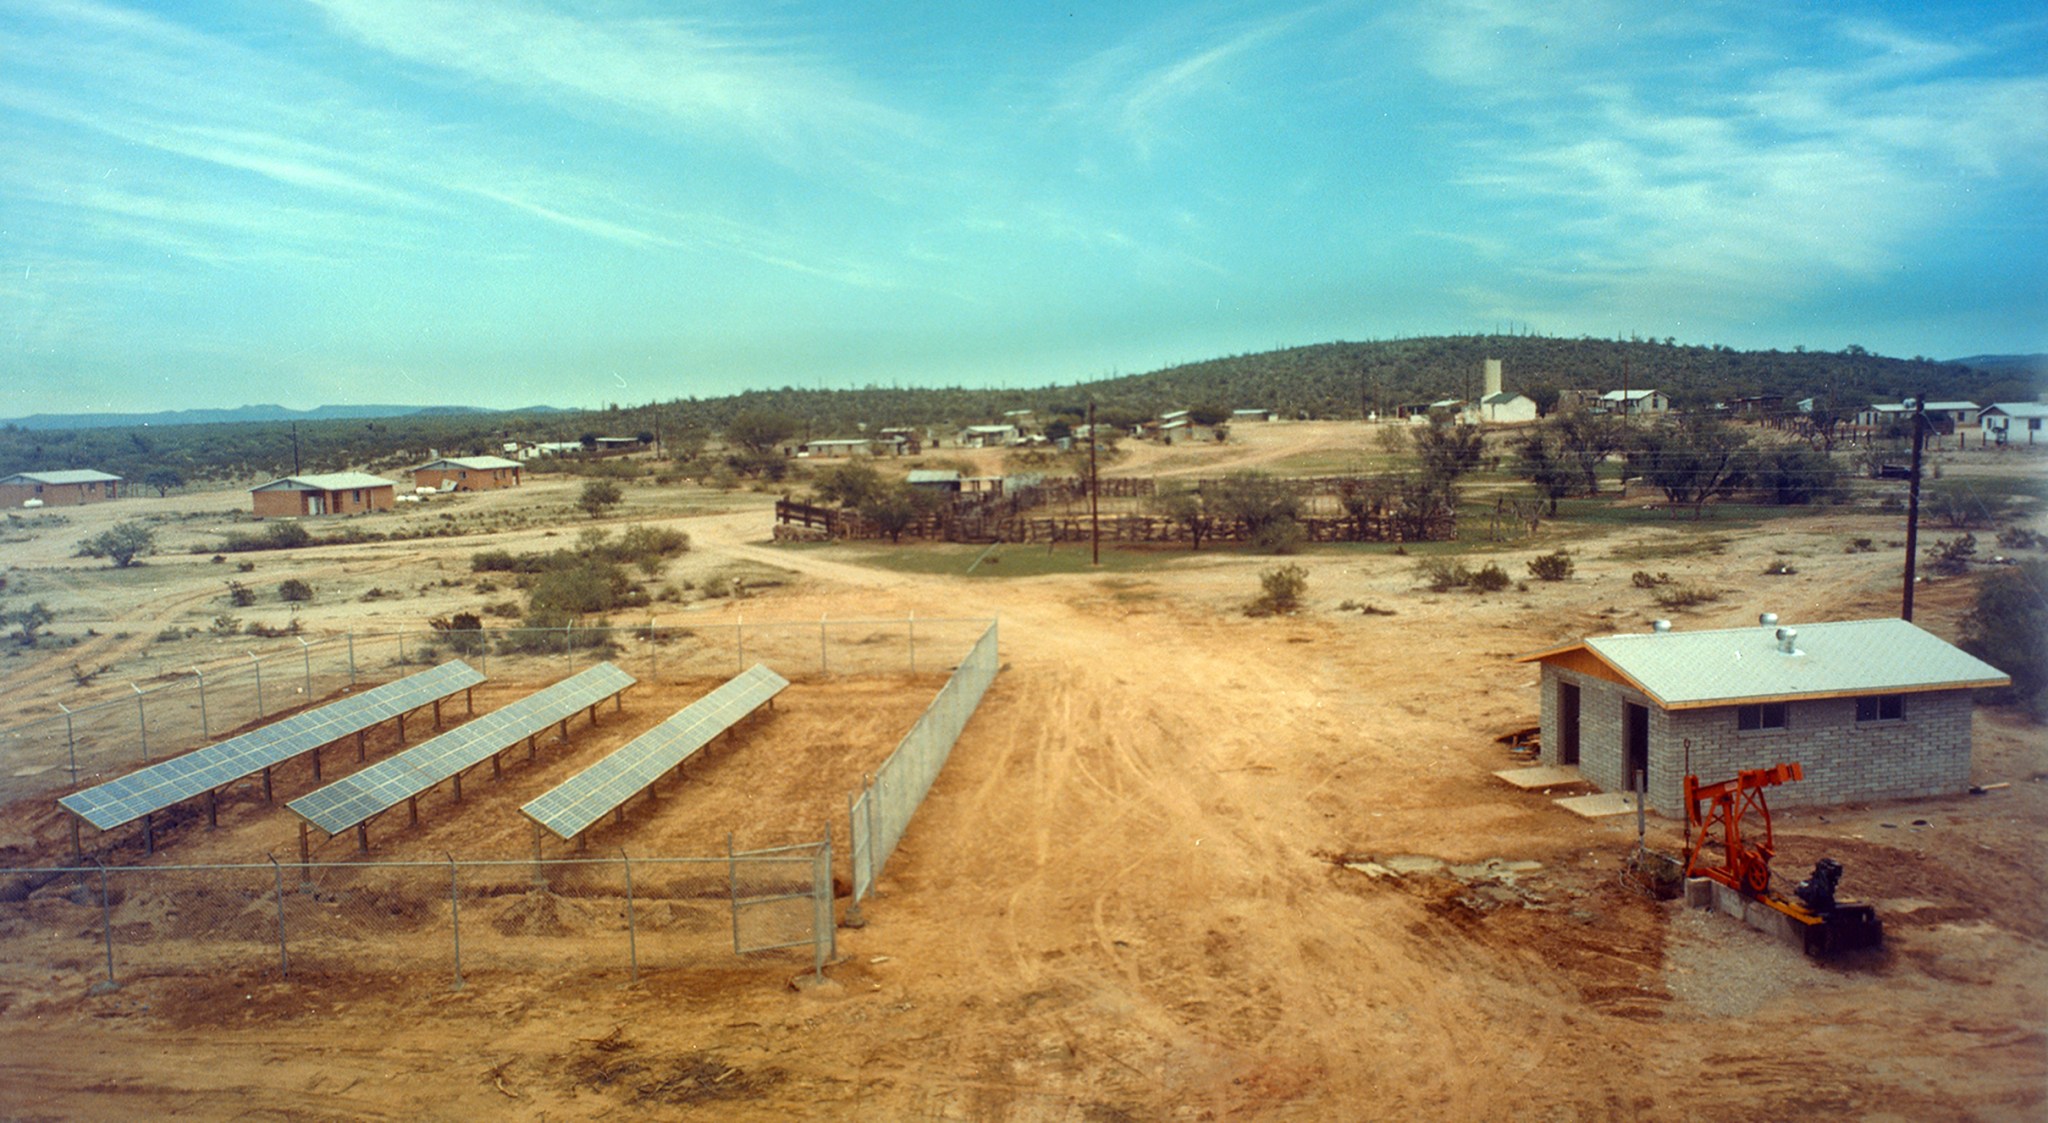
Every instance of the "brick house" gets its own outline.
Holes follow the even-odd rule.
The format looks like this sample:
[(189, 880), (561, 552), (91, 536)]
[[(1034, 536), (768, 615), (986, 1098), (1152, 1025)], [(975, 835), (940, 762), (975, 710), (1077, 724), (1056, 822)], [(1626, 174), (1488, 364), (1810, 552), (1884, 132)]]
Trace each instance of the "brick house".
[(258, 518), (360, 513), (394, 508), (397, 485), (392, 481), (361, 472), (343, 472), (284, 477), (251, 489), (254, 515)]
[(1607, 791), (1629, 790), (1634, 772), (1647, 771), (1647, 805), (1662, 814), (1683, 817), (1682, 782), (1688, 771), (1709, 783), (1780, 762), (1801, 763), (1806, 779), (1772, 795), (1773, 803), (1816, 804), (1943, 795), (1966, 790), (1970, 777), (1972, 689), (2010, 684), (2006, 674), (1910, 623), (1895, 619), (1831, 622), (1784, 629), (1767, 613), (1760, 627), (1672, 633), (1663, 621), (1652, 632), (1591, 638), (1518, 658), (1540, 664), (1542, 763), (1577, 766), (1586, 780)]
[(59, 470), (18, 473), (0, 480), (0, 507), (19, 507), (31, 499), (41, 500), (45, 506), (70, 506), (117, 498), (122, 477), (94, 470)]
[(472, 457), (443, 457), (412, 469), (416, 489), (443, 490), (447, 482), (453, 481), (455, 491), (478, 491), (520, 486), (522, 465), (517, 461), (495, 456), (476, 456)]

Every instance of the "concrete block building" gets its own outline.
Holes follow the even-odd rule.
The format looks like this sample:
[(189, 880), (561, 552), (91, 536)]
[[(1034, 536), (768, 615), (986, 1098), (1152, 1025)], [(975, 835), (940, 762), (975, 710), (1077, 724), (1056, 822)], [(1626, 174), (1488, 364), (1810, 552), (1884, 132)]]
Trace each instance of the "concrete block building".
[[(431, 490), (478, 491), (520, 486), (522, 465), (517, 461), (495, 456), (476, 456), (472, 457), (443, 457), (412, 469), (416, 488)], [(445, 485), (452, 481), (455, 485), (451, 490)]]
[(1937, 796), (1964, 791), (1970, 783), (1972, 689), (2010, 684), (2006, 674), (1908, 622), (1892, 619), (1834, 622), (1784, 629), (1767, 613), (1758, 627), (1678, 633), (1662, 621), (1651, 632), (1590, 638), (1519, 658), (1540, 664), (1542, 763), (1576, 766), (1587, 780), (1606, 791), (1630, 790), (1635, 773), (1646, 772), (1647, 805), (1665, 816), (1684, 817), (1682, 779), (1688, 772), (1709, 783), (1782, 762), (1802, 764), (1806, 779), (1772, 793), (1773, 804), (1838, 804), (1852, 801)]
[(40, 500), (45, 506), (70, 506), (117, 498), (123, 477), (94, 470), (59, 470), (18, 473), (0, 480), (0, 507), (19, 507), (30, 500)]
[(394, 508), (397, 485), (392, 481), (361, 472), (343, 472), (284, 477), (251, 489), (254, 515), (259, 518), (360, 513)]

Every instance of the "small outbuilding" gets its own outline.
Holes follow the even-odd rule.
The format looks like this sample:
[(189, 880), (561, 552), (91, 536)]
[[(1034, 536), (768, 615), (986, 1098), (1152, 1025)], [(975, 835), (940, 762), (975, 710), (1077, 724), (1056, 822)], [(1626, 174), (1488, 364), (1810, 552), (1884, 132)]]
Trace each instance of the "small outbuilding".
[(31, 500), (39, 500), (44, 506), (71, 506), (117, 498), (122, 477), (95, 470), (58, 470), (18, 473), (0, 480), (0, 507), (19, 507)]
[(344, 514), (393, 509), (397, 483), (367, 473), (341, 472), (284, 477), (251, 489), (254, 514), (257, 518)]
[(454, 491), (480, 491), (520, 486), (522, 465), (517, 461), (495, 456), (475, 456), (471, 457), (443, 457), (412, 469), (416, 489), (437, 491), (450, 490), (446, 485), (452, 482)]
[(1765, 614), (1757, 627), (1678, 633), (1661, 620), (1651, 632), (1588, 638), (1517, 659), (1540, 664), (1542, 763), (1577, 767), (1585, 779), (1607, 791), (1629, 791), (1636, 773), (1646, 773), (1647, 805), (1662, 814), (1683, 817), (1682, 778), (1690, 772), (1708, 783), (1781, 762), (1802, 764), (1806, 779), (1772, 795), (1773, 803), (1836, 804), (1852, 801), (1937, 796), (1963, 791), (1970, 785), (1972, 690), (2010, 684), (2008, 675), (1907, 621), (1886, 619), (1818, 623), (1796, 629), (1778, 627), (1775, 615)]

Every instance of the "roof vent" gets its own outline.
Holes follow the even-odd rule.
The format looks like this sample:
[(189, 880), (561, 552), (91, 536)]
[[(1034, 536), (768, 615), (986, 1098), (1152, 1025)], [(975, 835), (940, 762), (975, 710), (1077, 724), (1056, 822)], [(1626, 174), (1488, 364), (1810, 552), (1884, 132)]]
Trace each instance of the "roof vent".
[(1659, 619), (1652, 621), (1651, 626), (1653, 633), (1660, 634), (1668, 633), (1671, 629), (1671, 622), (1666, 619)]
[(1791, 655), (1799, 654), (1796, 648), (1795, 643), (1797, 633), (1795, 629), (1789, 628), (1778, 628), (1775, 633), (1778, 649), (1781, 653)]
[(1759, 615), (1759, 622), (1762, 627), (1769, 628), (1775, 628), (1779, 620), (1778, 614), (1770, 612), (1766, 612)]

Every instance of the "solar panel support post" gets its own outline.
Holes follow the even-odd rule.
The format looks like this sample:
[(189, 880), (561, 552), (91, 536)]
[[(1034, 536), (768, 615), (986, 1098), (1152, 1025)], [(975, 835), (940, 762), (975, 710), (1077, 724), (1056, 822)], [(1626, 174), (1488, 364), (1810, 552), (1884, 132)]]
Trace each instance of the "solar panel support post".
[(264, 796), (266, 803), (274, 802), (272, 771), (269, 767), (265, 767), (262, 772)]
[(435, 699), (432, 704), (435, 726), (437, 730), (442, 728), (443, 724), (442, 720), (441, 699)]
[(153, 813), (146, 813), (143, 818), (146, 852), (150, 854), (154, 854), (153, 819)]
[(103, 919), (103, 930), (104, 950), (107, 979), (93, 989), (102, 993), (119, 988), (119, 983), (115, 975), (110, 896), (106, 869), (103, 863), (95, 856), (94, 863), (98, 870)]
[(473, 694), (474, 686), (464, 688), (467, 713), (471, 716), (475, 715)]
[(310, 752), (315, 784), (321, 783), (323, 779), (321, 752), (320, 746), (315, 746)]
[(403, 745), (406, 739), (405, 728), (405, 713), (401, 712), (397, 717), (398, 739), (399, 744)]
[(626, 915), (628, 924), (630, 976), (632, 982), (637, 983), (639, 979), (637, 952), (637, 930), (634, 895), (631, 871), (630, 857), (622, 847), (620, 851), (623, 865), (626, 896)]
[(71, 835), (74, 847), (74, 854), (81, 857), (83, 856), (81, 831), (79, 825), (79, 819), (74, 815), (71, 819)]
[(273, 855), (265, 852), (274, 869), (278, 940), (281, 977), (289, 978), (289, 965), (286, 934), (286, 923), (284, 903), (284, 889), (281, 867)]
[(453, 783), (453, 795), (454, 801), (458, 803), (462, 801), (462, 775), (460, 771), (456, 771), (453, 775), (452, 779)]
[(409, 796), (407, 800), (408, 808), (408, 826), (417, 826), (418, 822), (418, 818), (417, 795)]
[(461, 990), (464, 985), (461, 969), (461, 958), (459, 904), (459, 868), (451, 853), (447, 855), (450, 875), (451, 897), (451, 930), (454, 960), (454, 989)]
[(367, 821), (356, 824), (358, 842), (358, 852), (367, 854), (369, 847), (367, 832)]
[(356, 740), (358, 752), (358, 761), (361, 762), (366, 759), (366, 730), (358, 730), (356, 734)]
[(309, 826), (302, 821), (299, 825), (299, 863), (301, 867), (301, 880), (305, 881), (307, 874), (307, 868), (310, 864), (309, 841)]
[(210, 724), (208, 718), (205, 681), (204, 673), (195, 665), (192, 669), (198, 683), (198, 695), (203, 739), (210, 740)]
[(493, 753), (490, 759), (492, 767), (494, 780), (502, 779), (502, 770), (501, 759), (502, 753)]
[(216, 829), (218, 825), (218, 818), (217, 813), (218, 807), (217, 790), (209, 789), (206, 793), (206, 800), (209, 829)]

